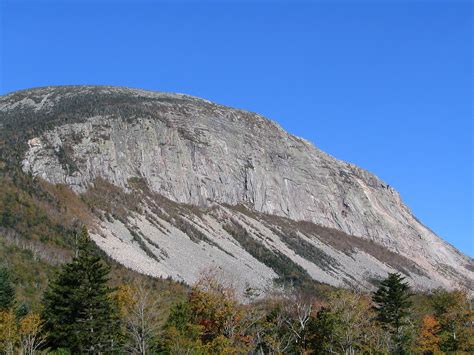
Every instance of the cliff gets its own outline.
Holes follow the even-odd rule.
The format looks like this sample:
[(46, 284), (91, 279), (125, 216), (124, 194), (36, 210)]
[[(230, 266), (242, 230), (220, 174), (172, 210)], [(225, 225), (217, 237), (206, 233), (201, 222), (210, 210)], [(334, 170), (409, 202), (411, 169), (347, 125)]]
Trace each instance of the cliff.
[[(218, 266), (234, 278), (237, 284), (264, 287), (276, 278), (284, 278), (294, 272), (319, 281), (340, 286), (356, 285), (370, 288), (373, 282), (393, 270), (403, 271), (418, 288), (473, 286), (473, 261), (442, 240), (416, 219), (395, 190), (369, 172), (326, 154), (308, 142), (286, 132), (274, 122), (254, 113), (226, 107), (186, 95), (162, 93), (116, 87), (71, 86), (33, 89), (13, 93), (0, 98), (0, 122), (7, 147), (2, 148), (2, 159), (9, 164), (19, 164), (23, 172), (56, 184), (65, 184), (82, 196), (94, 197), (97, 201), (94, 240), (110, 255), (125, 265), (142, 272), (158, 276), (169, 276), (192, 283), (201, 269)], [(117, 214), (110, 202), (114, 197), (126, 212)]]

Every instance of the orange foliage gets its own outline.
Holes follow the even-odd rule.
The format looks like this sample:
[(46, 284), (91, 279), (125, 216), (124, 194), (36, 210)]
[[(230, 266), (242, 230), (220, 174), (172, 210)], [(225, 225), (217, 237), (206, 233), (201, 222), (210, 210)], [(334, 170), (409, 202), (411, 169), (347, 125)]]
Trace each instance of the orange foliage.
[(422, 320), (417, 343), (417, 351), (424, 353), (434, 353), (439, 351), (440, 338), (438, 334), (440, 330), (440, 325), (434, 316), (430, 315), (425, 315)]

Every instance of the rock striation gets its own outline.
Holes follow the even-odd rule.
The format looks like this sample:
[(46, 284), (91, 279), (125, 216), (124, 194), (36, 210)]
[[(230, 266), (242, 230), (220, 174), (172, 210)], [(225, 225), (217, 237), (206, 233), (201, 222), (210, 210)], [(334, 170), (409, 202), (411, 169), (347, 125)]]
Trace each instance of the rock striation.
[[(134, 193), (133, 183), (140, 182), (141, 210), (121, 219), (111, 218), (97, 222), (96, 242), (115, 259), (135, 269), (158, 276), (172, 276), (192, 283), (197, 273), (188, 263), (201, 267), (218, 266), (234, 276), (237, 283), (261, 286), (280, 276), (271, 265), (260, 260), (242, 245), (250, 238), (273, 254), (285, 256), (316, 280), (336, 285), (370, 285), (373, 279), (383, 277), (387, 271), (403, 269), (403, 264), (413, 266), (402, 270), (419, 287), (473, 287), (473, 261), (437, 236), (414, 216), (394, 189), (371, 173), (330, 156), (307, 141), (289, 134), (274, 122), (257, 114), (227, 107), (186, 95), (161, 93), (118, 87), (72, 86), (39, 88), (13, 93), (0, 98), (0, 123), (5, 130), (28, 126), (25, 133), (16, 143), (21, 153), (20, 165), (23, 171), (56, 184), (66, 184), (79, 194), (87, 193), (100, 179), (120, 188), (126, 194)], [(158, 199), (177, 209), (192, 205), (183, 218), (203, 235), (197, 244), (188, 229), (177, 226), (177, 221), (159, 204)], [(304, 256), (303, 249), (319, 251), (320, 255)], [(343, 251), (341, 238), (354, 246)], [(133, 233), (141, 234), (142, 246), (134, 239)], [(285, 227), (293, 223), (293, 234)], [(390, 263), (382, 250), (390, 254)], [(245, 213), (235, 207), (243, 206)]]

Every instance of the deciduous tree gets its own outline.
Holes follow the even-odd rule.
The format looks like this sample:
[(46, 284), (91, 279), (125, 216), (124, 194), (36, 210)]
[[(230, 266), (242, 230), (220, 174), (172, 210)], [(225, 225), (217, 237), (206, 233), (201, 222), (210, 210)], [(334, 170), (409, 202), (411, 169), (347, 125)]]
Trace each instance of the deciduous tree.
[(474, 337), (472, 322), (474, 322), (474, 312), (470, 309), (470, 305), (468, 297), (466, 293), (462, 291), (450, 291), (439, 289), (434, 292), (432, 299), (432, 304), (436, 318), (439, 322), (440, 326), (440, 349), (445, 352), (466, 351), (474, 351), (471, 341)]
[(440, 327), (439, 323), (433, 315), (425, 315), (422, 320), (417, 339), (416, 346), (416, 350), (424, 354), (433, 354), (439, 350), (440, 336), (439, 338)]
[(137, 282), (130, 285), (123, 285), (118, 288), (116, 298), (117, 296), (120, 311), (120, 315), (125, 329), (125, 334), (128, 339), (126, 346), (129, 351), (143, 355), (149, 353), (153, 346), (154, 340), (158, 333), (159, 329), (161, 313), (159, 307), (159, 299), (153, 297), (148, 287), (142, 282)]
[[(189, 349), (203, 349), (211, 353), (228, 353), (243, 352), (248, 345), (246, 337), (242, 330), (243, 318), (242, 309), (237, 300), (232, 286), (224, 285), (215, 272), (211, 270), (203, 274), (190, 292), (187, 300), (175, 306), (172, 310), (166, 326), (166, 339), (168, 352), (170, 347), (181, 347), (181, 351), (187, 351), (183, 346)], [(192, 341), (185, 341), (184, 337)]]
[(19, 338), (15, 314), (12, 309), (8, 310), (0, 311), (0, 349), (2, 353), (9, 354), (14, 354), (17, 342)]
[(43, 324), (39, 314), (29, 313), (22, 318), (19, 322), (18, 326), (18, 330), (20, 341), (19, 340), (21, 353), (25, 355), (33, 355), (37, 350), (45, 341), (45, 334), (42, 332)]

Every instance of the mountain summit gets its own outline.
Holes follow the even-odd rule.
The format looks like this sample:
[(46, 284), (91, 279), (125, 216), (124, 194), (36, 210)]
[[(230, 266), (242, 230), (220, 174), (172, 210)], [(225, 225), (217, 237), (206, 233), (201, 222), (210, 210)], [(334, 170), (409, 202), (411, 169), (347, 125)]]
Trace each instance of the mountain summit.
[(94, 201), (94, 217), (88, 222), (95, 242), (110, 256), (126, 266), (143, 273), (193, 282), (202, 270), (212, 267), (219, 268), (241, 288), (249, 286), (263, 288), (275, 281), (310, 279), (337, 286), (357, 286), (371, 289), (375, 282), (394, 270), (402, 272), (420, 289), (439, 287), (466, 287), (473, 290), (474, 261), (442, 240), (415, 217), (394, 189), (371, 173), (326, 154), (307, 141), (289, 134), (274, 122), (254, 113), (227, 107), (186, 95), (162, 93), (118, 87), (80, 86), (65, 86), (24, 90), (0, 97), (1, 160), (9, 166), (17, 166), (25, 173), (53, 184), (64, 184), (81, 196)]

